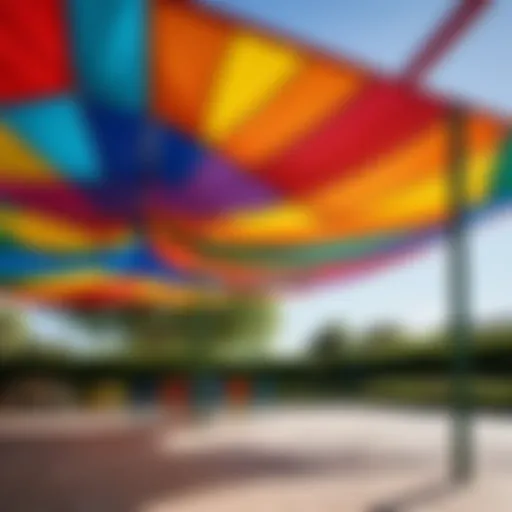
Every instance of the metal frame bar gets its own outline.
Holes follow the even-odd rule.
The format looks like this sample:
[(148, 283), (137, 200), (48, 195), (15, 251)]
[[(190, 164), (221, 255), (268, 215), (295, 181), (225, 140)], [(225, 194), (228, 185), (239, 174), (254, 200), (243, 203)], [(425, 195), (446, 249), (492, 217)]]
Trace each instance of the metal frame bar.
[(435, 31), (420, 48), (418, 52), (414, 55), (409, 64), (403, 72), (403, 77), (411, 81), (417, 81), (435, 65), (446, 53), (449, 49), (456, 41), (476, 20), (490, 4), (490, 0), (459, 0), (460, 4), (446, 20), (440, 24)]
[(448, 289), (450, 317), (450, 327), (449, 331), (452, 345), (453, 367), (452, 394), (453, 410), (451, 477), (454, 483), (465, 483), (471, 478), (473, 470), (472, 401), (473, 403), (471, 360), (473, 336), (470, 299), (470, 257), (468, 245), (466, 224), (467, 200), (467, 168), (466, 164), (467, 144), (467, 133), (466, 113), (461, 109), (455, 107), (451, 113), (449, 137), (449, 160), (448, 181), (450, 218), (448, 226)]
[[(450, 328), (449, 333), (452, 341), (453, 367), (452, 390), (452, 438), (450, 468), (450, 475), (453, 483), (464, 484), (470, 480), (474, 471), (474, 463), (472, 425), (472, 400), (471, 351), (473, 339), (472, 319), (470, 303), (470, 257), (466, 234), (467, 185), (466, 180), (466, 116), (464, 110), (456, 106), (450, 114), (448, 180), (447, 184), (449, 205), (448, 244), (449, 273), (447, 280), (449, 299)], [(484, 8), (489, 6), (489, 0), (462, 0), (459, 6), (437, 29), (415, 55), (403, 73), (405, 79), (416, 82), (436, 64), (462, 34), (484, 12)]]

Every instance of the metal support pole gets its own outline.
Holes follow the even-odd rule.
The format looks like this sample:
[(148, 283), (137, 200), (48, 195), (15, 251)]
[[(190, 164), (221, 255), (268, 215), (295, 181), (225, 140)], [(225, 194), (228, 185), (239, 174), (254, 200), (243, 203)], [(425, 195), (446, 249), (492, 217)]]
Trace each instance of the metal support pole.
[(491, 4), (491, 0), (458, 0), (458, 4), (453, 11), (437, 28), (420, 47), (418, 51), (413, 57), (407, 67), (403, 72), (403, 76), (411, 81), (416, 82), (420, 79), (446, 54), (449, 49), (478, 18)]
[(466, 483), (471, 477), (473, 470), (473, 452), (471, 416), (472, 402), (471, 356), (472, 346), (472, 327), (470, 305), (470, 279), (469, 256), (466, 233), (467, 181), (466, 153), (468, 141), (466, 139), (466, 115), (461, 109), (456, 108), (452, 111), (449, 138), (449, 194), (450, 208), (449, 233), (449, 290), (451, 322), (450, 336), (453, 347), (453, 427), (452, 480), (456, 483)]

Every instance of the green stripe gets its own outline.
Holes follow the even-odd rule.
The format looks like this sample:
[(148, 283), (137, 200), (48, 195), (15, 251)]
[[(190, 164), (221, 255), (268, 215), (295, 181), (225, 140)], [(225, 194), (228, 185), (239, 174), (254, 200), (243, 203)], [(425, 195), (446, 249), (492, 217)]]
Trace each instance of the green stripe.
[(507, 138), (500, 153), (497, 164), (491, 195), (493, 201), (500, 200), (508, 198), (512, 199), (512, 131)]
[(256, 263), (260, 265), (275, 267), (312, 266), (333, 262), (342, 262), (346, 260), (358, 259), (404, 239), (404, 235), (369, 237), (309, 245), (275, 246), (251, 246), (221, 245), (203, 242), (197, 245), (195, 249), (205, 256), (216, 259), (247, 264)]

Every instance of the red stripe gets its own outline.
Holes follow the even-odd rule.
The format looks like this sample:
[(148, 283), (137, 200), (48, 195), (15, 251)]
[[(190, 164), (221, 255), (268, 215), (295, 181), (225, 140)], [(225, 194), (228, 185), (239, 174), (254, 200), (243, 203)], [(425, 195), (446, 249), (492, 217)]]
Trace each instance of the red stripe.
[(49, 185), (37, 185), (0, 183), (0, 202), (10, 204), (14, 207), (19, 207), (29, 211), (35, 211), (78, 223), (96, 229), (102, 229), (114, 223), (115, 219), (104, 217), (75, 190), (71, 187), (62, 183), (53, 183)]
[(358, 171), (359, 166), (370, 163), (397, 146), (405, 143), (426, 127), (442, 114), (443, 107), (429, 98), (421, 95), (402, 84), (391, 84), (376, 82), (367, 86), (348, 107), (343, 108), (325, 123), (323, 127), (299, 141), (283, 155), (259, 172), (273, 185), (286, 193), (301, 194), (341, 176)]
[(0, 101), (4, 102), (25, 100), (62, 92), (69, 89), (71, 82), (70, 44), (66, 36), (66, 26), (64, 12), (65, 0), (39, 0), (31, 2), (28, 7), (26, 2), (19, 0), (0, 0), (0, 68), (2, 72), (2, 79), (0, 83)]

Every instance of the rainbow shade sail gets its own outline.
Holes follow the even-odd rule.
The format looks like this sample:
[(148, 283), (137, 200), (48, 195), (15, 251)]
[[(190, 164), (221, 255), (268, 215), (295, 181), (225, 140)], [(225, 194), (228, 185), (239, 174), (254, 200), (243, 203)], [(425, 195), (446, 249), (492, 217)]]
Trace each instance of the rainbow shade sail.
[[(341, 279), (389, 262), (441, 235), (449, 216), (448, 195), (450, 103), (400, 80), (376, 74), (348, 61), (193, 2), (165, 0), (37, 0), (29, 11), (19, 0), (0, 1), (0, 284), (8, 293), (66, 304), (170, 304), (241, 287), (264, 289), (306, 285), (325, 279)], [(490, 210), (512, 202), (512, 139), (509, 125), (501, 118), (476, 108), (467, 108), (467, 173), (469, 217), (475, 220)]]

